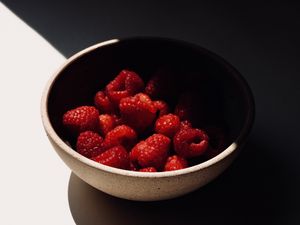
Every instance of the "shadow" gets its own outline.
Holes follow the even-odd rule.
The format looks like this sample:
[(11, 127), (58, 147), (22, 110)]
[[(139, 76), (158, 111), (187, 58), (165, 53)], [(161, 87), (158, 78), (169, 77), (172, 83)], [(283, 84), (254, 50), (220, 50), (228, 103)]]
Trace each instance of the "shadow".
[(254, 140), (250, 140), (244, 150), (238, 158), (228, 170), (216, 180), (195, 192), (179, 198), (170, 200), (155, 202), (137, 202), (119, 199), (108, 195), (91, 187), (73, 174), (71, 174), (69, 185), (69, 203), (72, 215), (77, 225), (93, 225), (98, 224), (115, 225), (140, 224), (147, 225), (154, 224), (158, 225), (167, 224), (182, 225), (211, 224), (228, 224), (232, 225), (249, 224), (290, 224), (282, 219), (292, 215), (290, 211), (292, 207), (289, 194), (290, 188), (285, 177), (287, 172), (281, 165), (280, 159), (273, 158), (271, 153), (273, 149)]

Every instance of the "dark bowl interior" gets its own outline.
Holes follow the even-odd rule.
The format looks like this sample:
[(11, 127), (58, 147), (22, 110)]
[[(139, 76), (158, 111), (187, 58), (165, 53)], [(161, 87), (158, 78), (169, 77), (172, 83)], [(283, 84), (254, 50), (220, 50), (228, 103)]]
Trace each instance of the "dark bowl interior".
[(60, 73), (55, 80), (50, 90), (48, 101), (48, 111), (50, 120), (53, 127), (57, 134), (64, 140), (70, 139), (62, 126), (62, 116), (66, 111), (81, 105), (92, 105), (94, 96), (96, 92), (104, 88), (106, 84), (110, 81), (123, 69), (128, 69), (137, 72), (143, 79), (145, 84), (153, 74), (160, 73), (168, 79), (168, 84), (171, 91), (164, 99), (174, 108), (181, 94), (187, 92), (192, 93), (195, 110), (194, 117), (196, 118), (193, 126), (201, 128), (209, 126), (215, 126), (223, 128), (226, 132), (228, 145), (237, 139), (245, 125), (253, 116), (253, 107), (252, 96), (246, 83), (236, 70), (222, 59), (214, 54), (198, 46), (179, 41), (159, 38), (133, 38), (118, 41), (119, 42), (99, 47), (94, 50), (80, 56), (67, 65)]

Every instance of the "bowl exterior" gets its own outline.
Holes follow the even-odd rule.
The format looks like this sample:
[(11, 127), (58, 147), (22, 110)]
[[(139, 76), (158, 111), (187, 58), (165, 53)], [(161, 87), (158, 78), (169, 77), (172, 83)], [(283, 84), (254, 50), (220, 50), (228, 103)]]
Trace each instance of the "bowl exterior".
[(224, 171), (232, 162), (239, 151), (237, 149), (231, 154), (214, 164), (205, 168), (189, 173), (172, 176), (160, 177), (141, 177), (129, 176), (112, 173), (95, 168), (84, 163), (69, 154), (48, 135), (49, 140), (60, 157), (73, 172), (81, 179), (93, 187), (110, 195), (121, 198), (138, 201), (153, 201), (171, 199), (191, 192), (205, 185), (214, 179)]

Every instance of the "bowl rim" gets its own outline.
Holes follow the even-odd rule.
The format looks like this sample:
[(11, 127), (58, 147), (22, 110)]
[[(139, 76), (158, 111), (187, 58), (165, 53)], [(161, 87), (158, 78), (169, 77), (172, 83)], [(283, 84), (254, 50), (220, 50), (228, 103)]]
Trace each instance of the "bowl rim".
[[(95, 44), (76, 53), (65, 61), (50, 78), (46, 84), (42, 94), (41, 103), (41, 117), (44, 128), (47, 134), (52, 140), (58, 146), (66, 153), (75, 159), (86, 165), (105, 172), (119, 175), (135, 177), (152, 178), (168, 177), (189, 174), (204, 169), (213, 165), (227, 157), (239, 148), (239, 146), (245, 142), (252, 128), (254, 120), (255, 108), (253, 95), (248, 84), (242, 75), (230, 64), (221, 57), (210, 51), (198, 45), (184, 41), (170, 38), (158, 37), (129, 37), (131, 38), (112, 39)], [(125, 170), (104, 165), (96, 162), (81, 155), (63, 141), (55, 131), (51, 124), (48, 113), (48, 97), (54, 83), (57, 78), (66, 67), (74, 61), (88, 53), (104, 46), (111, 45), (119, 42), (134, 41), (134, 40), (161, 41), (173, 42), (175, 44), (188, 46), (192, 48), (195, 48), (224, 66), (230, 71), (230, 75), (234, 77), (242, 88), (247, 101), (247, 115), (243, 126), (236, 140), (232, 143), (224, 150), (216, 156), (208, 160), (196, 165), (179, 170), (159, 172), (144, 172)]]

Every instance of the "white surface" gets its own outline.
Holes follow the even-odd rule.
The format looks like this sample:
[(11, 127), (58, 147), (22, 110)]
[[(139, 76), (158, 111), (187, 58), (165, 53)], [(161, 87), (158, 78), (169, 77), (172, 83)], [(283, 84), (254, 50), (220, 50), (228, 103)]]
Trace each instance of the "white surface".
[(0, 1), (0, 100), (1, 104), (0, 119), (0, 180), (0, 224), (6, 225), (15, 224), (52, 224), (74, 224), (69, 208), (68, 199), (68, 186), (70, 171), (57, 156), (50, 145), (43, 129), (40, 117), (40, 100), (43, 88), (51, 75), (60, 65), (64, 61), (64, 57), (32, 29), (11, 12)]

